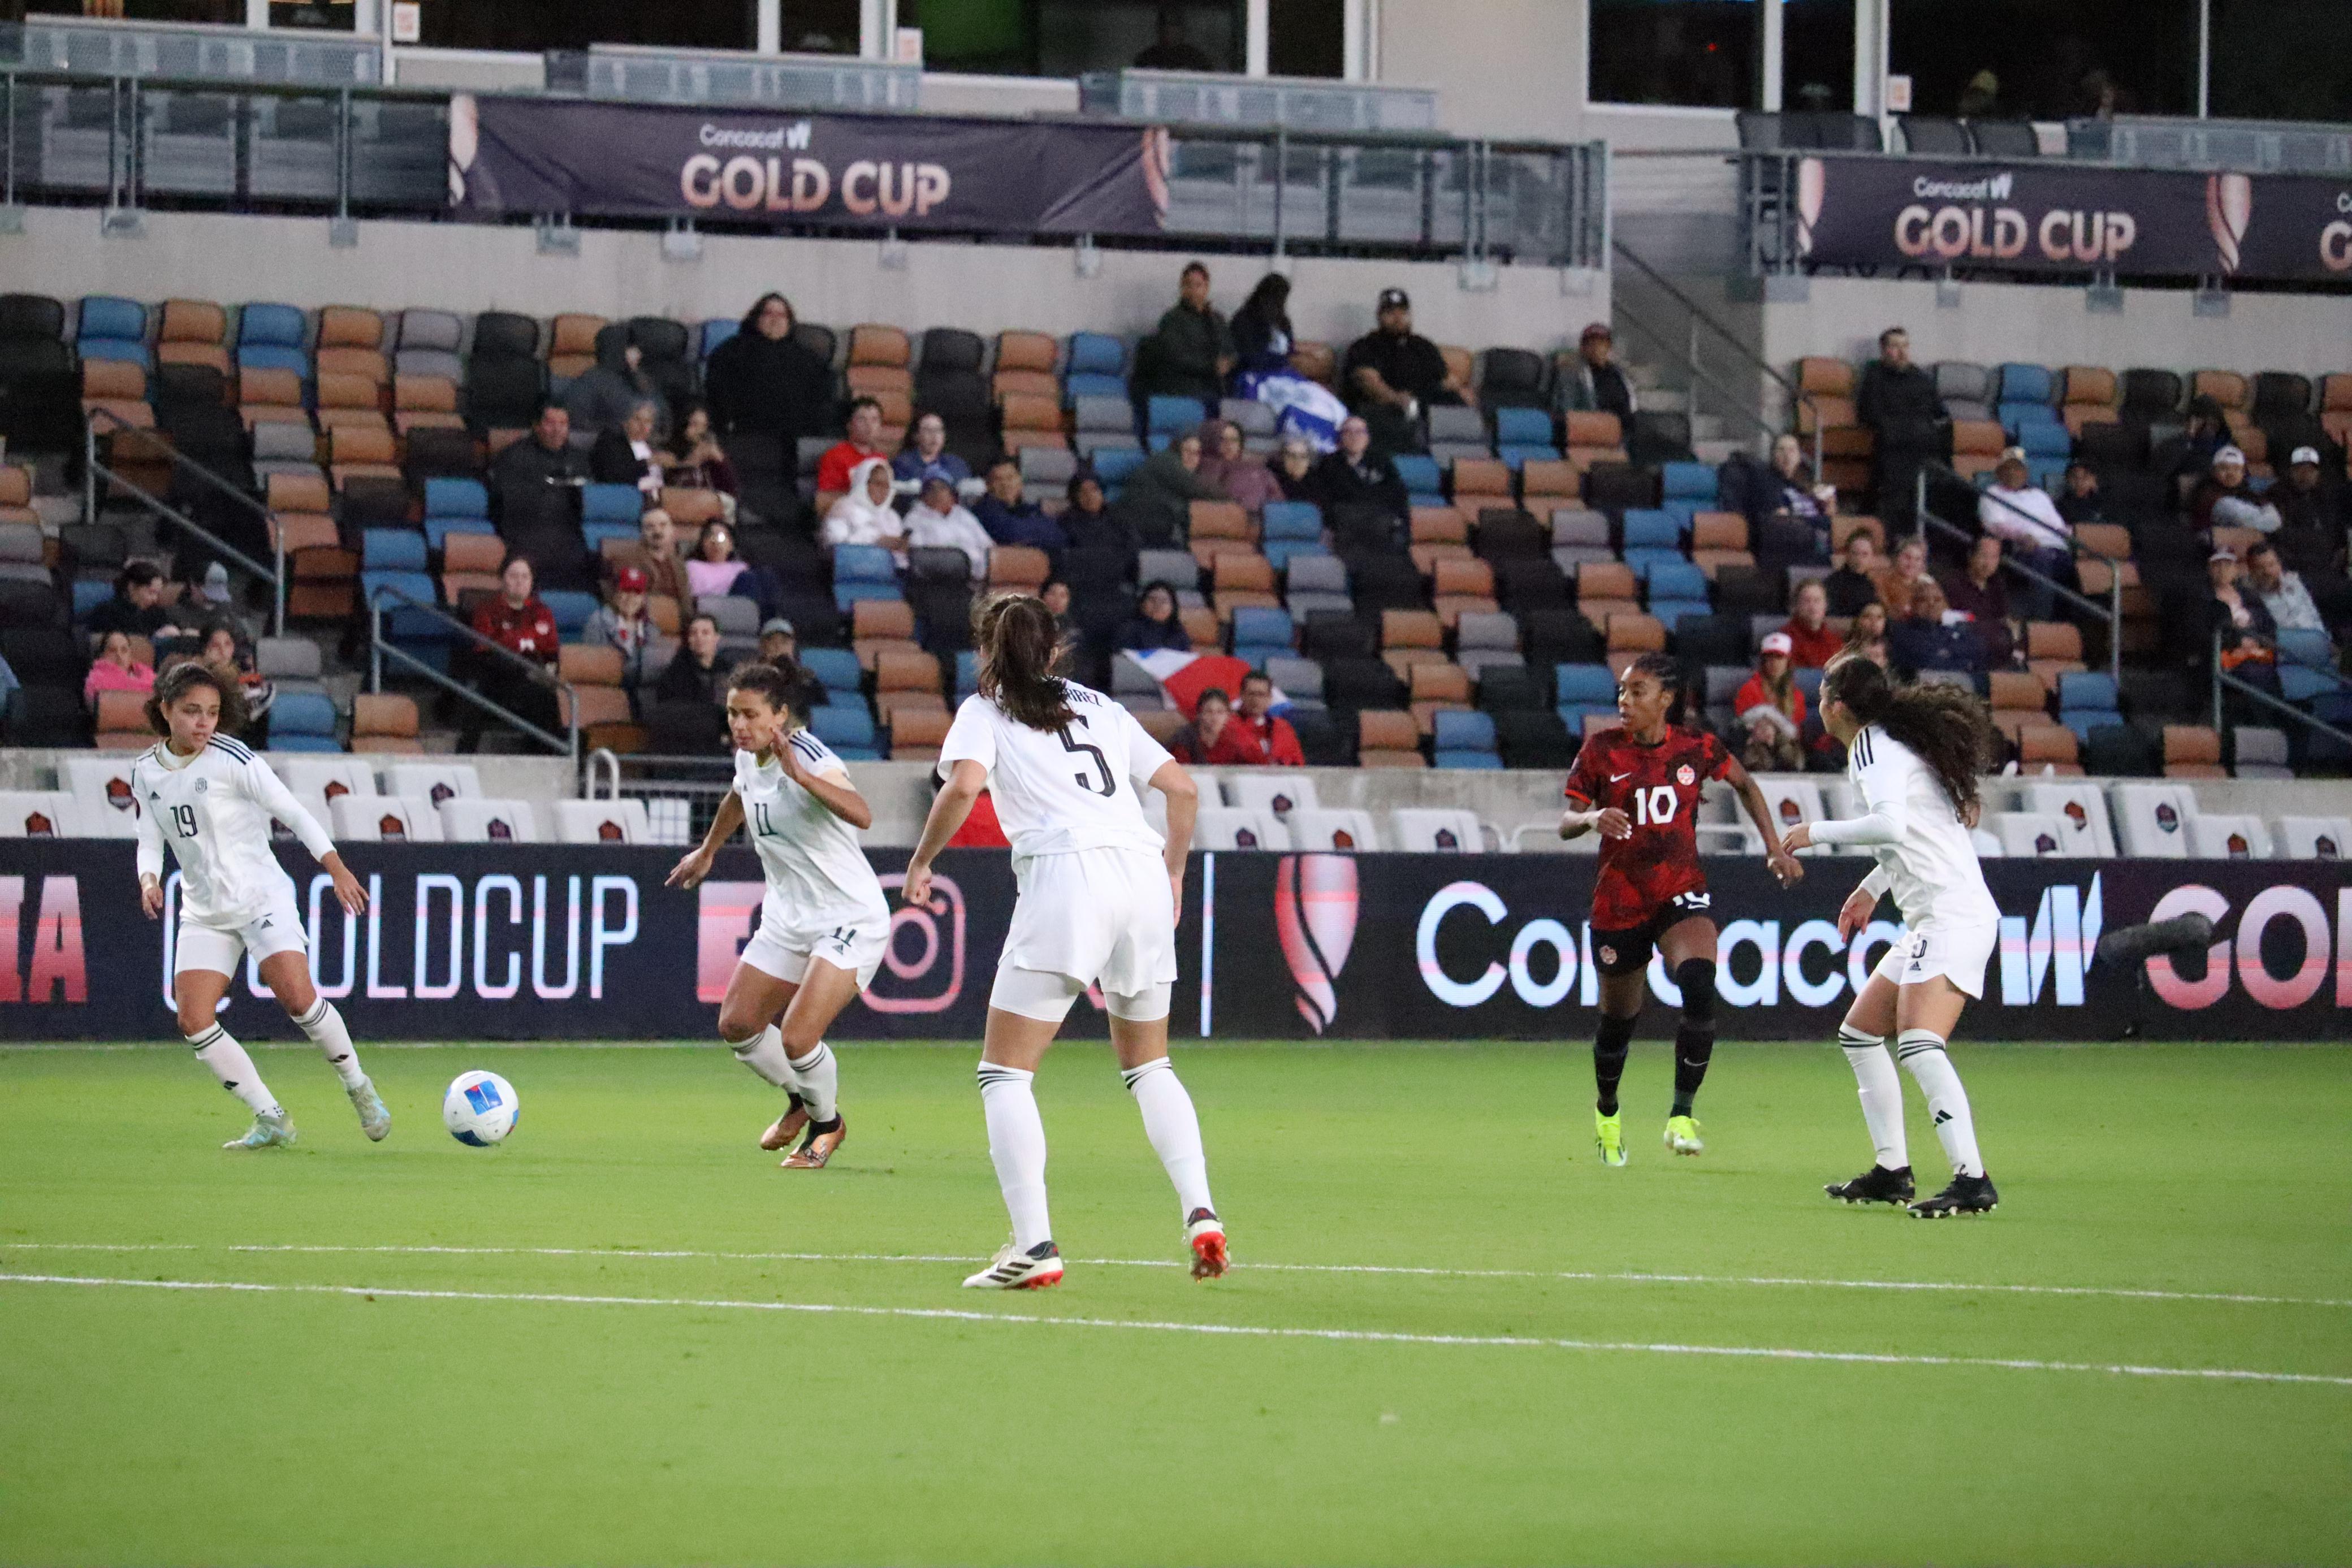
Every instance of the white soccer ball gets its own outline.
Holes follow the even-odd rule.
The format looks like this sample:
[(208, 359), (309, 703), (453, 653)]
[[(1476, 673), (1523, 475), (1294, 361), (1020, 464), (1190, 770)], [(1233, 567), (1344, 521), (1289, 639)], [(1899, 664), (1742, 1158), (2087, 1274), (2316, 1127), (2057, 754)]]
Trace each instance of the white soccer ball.
[(443, 1111), (445, 1124), (459, 1142), (476, 1147), (488, 1147), (502, 1142), (512, 1131), (519, 1113), (519, 1101), (511, 1083), (496, 1073), (479, 1070), (464, 1072), (452, 1082), (445, 1097)]

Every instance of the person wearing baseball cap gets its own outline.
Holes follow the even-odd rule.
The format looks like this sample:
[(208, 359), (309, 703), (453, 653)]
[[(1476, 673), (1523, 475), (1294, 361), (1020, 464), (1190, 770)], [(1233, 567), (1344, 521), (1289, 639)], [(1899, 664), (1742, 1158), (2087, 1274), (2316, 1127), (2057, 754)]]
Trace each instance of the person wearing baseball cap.
[(1805, 696), (1793, 679), (1792, 639), (1783, 632), (1765, 634), (1759, 645), (1758, 666), (1735, 696), (1733, 707), (1746, 731), (1741, 761), (1751, 771), (1799, 771), (1804, 763), (1801, 736), (1807, 712)]
[(2305, 444), (2293, 449), (2284, 476), (2266, 497), (2277, 507), (2282, 526), (2271, 538), (2278, 547), (2284, 568), (2317, 584), (2342, 580), (2349, 517), (2342, 483), (2328, 483), (2318, 448)]
[(1558, 413), (1601, 412), (1617, 415), (1623, 433), (1629, 437), (1637, 398), (1621, 369), (1613, 361), (1613, 336), (1607, 323), (1596, 320), (1585, 326), (1580, 336), (1576, 361), (1559, 375), (1555, 397)]
[(2248, 528), (2263, 534), (2276, 532), (2282, 522), (2278, 510), (2257, 494), (2249, 482), (2248, 461), (2242, 448), (2226, 444), (2214, 451), (2209, 474), (2192, 495), (2190, 509), (2191, 526), (2200, 533), (2215, 528)]
[(2259, 597), (2247, 590), (2237, 553), (2224, 545), (2212, 549), (2208, 563), (2210, 642), (2218, 636), (2222, 667), (2251, 680), (2267, 675), (2269, 684), (2274, 684), (2276, 622)]
[(1453, 380), (1438, 346), (1412, 331), (1411, 300), (1403, 288), (1391, 287), (1381, 291), (1376, 305), (1377, 328), (1350, 345), (1341, 364), (1342, 391), (1351, 409), (1368, 421), (1376, 448), (1385, 453), (1423, 449), (1425, 444), (1423, 411), (1431, 405), (1475, 405), (1471, 389)]
[[(1979, 497), (1979, 520), (1982, 532), (2003, 540), (2013, 557), (2064, 587), (2075, 584), (2071, 529), (2049, 494), (2030, 482), (2027, 457), (2021, 447), (2010, 446), (2000, 455), (1993, 480)], [(2050, 620), (2054, 608), (2055, 592), (2041, 582), (2027, 579), (2019, 583), (2020, 608), (2027, 620)]]
[(797, 647), (795, 628), (791, 621), (781, 616), (774, 616), (763, 622), (759, 629), (758, 657), (761, 662), (773, 664), (786, 659), (795, 659)]
[(592, 646), (609, 646), (618, 652), (622, 660), (622, 685), (634, 692), (643, 680), (646, 655), (659, 640), (659, 633), (647, 611), (649, 579), (642, 567), (624, 564), (614, 572), (610, 601), (591, 613), (582, 627), (581, 641)]

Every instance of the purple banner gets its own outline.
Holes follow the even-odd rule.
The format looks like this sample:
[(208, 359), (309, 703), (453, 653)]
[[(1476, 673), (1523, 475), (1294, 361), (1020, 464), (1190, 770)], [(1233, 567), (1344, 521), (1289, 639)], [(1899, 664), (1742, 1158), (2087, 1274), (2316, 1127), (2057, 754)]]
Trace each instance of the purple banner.
[(2352, 181), (2309, 177), (2116, 169), (2054, 162), (1997, 162), (1855, 157), (1802, 159), (1797, 166), (1798, 249), (1806, 261), (1829, 266), (1990, 267), (2033, 271), (2320, 281), (2352, 280)]
[(886, 115), (787, 112), (458, 95), (450, 103), (450, 193), (455, 209), (485, 214), (551, 214), (765, 221), (782, 226), (1143, 235), (1160, 233), (1168, 213), (1168, 138), (1160, 129)]

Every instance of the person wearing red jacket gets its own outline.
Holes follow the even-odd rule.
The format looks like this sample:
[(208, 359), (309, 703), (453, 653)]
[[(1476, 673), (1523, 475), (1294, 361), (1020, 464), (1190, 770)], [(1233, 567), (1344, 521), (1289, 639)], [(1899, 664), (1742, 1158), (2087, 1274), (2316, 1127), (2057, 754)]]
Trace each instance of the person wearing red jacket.
[(889, 456), (881, 449), (883, 413), (878, 401), (863, 395), (852, 401), (847, 414), (845, 438), (827, 449), (820, 458), (816, 484), (820, 495), (835, 495), (849, 491), (852, 473), (859, 465), (873, 458)]
[[(500, 593), (478, 606), (472, 622), (474, 632), (522, 659), (551, 672), (559, 656), (559, 632), (551, 609), (535, 594), (533, 568), (527, 558), (514, 554), (502, 566)], [(514, 660), (478, 647), (474, 650), (478, 689), (483, 696), (515, 716), (551, 732), (560, 726), (553, 687)], [(471, 708), (461, 743), (464, 750), (478, 750), (482, 727), (495, 717)]]
[(1793, 596), (1791, 619), (1780, 629), (1780, 634), (1790, 638), (1791, 664), (1797, 667), (1823, 668), (1844, 649), (1844, 638), (1825, 624), (1829, 601), (1825, 589), (1817, 580), (1800, 583)]
[(1220, 765), (1299, 767), (1307, 765), (1295, 729), (1286, 720), (1271, 714), (1274, 686), (1269, 676), (1254, 673), (1244, 678), (1241, 685), (1240, 706), (1231, 728), (1237, 733), (1237, 748), (1247, 753), (1229, 763), (1220, 758)]

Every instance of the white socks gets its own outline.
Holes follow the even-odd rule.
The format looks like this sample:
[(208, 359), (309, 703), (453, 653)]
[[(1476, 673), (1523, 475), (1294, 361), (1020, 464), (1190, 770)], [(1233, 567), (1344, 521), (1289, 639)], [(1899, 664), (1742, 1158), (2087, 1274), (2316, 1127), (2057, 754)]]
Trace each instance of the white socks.
[(797, 1088), (814, 1122), (820, 1124), (831, 1124), (837, 1116), (837, 1061), (827, 1046), (821, 1040), (809, 1054), (790, 1061), (790, 1070), (797, 1082)]
[(364, 1080), (349, 1031), (339, 1012), (328, 999), (320, 996), (309, 1013), (293, 1019), (296, 1024), (319, 1048), (347, 1090), (357, 1088)]
[(1149, 1141), (1161, 1160), (1180, 1199), (1180, 1218), (1188, 1218), (1196, 1208), (1213, 1209), (1202, 1138), (1194, 1106), (1165, 1056), (1122, 1072), (1122, 1079), (1138, 1103)]
[(1891, 1170), (1907, 1167), (1908, 1163), (1899, 1075), (1882, 1038), (1841, 1025), (1838, 1040), (1856, 1077), (1859, 1097), (1879, 1166)]
[(1906, 1030), (1898, 1036), (1895, 1057), (1909, 1071), (1924, 1093), (1940, 1142), (1956, 1176), (1982, 1176), (1985, 1172), (1976, 1140), (1969, 1101), (1958, 1076), (1948, 1059), (1944, 1038), (1926, 1030)]
[(217, 1023), (198, 1036), (185, 1037), (197, 1059), (214, 1071), (223, 1086), (257, 1113), (282, 1117), (284, 1113), (260, 1078), (247, 1051)]
[(799, 1082), (782, 1044), (780, 1030), (772, 1024), (751, 1040), (740, 1042), (727, 1042), (739, 1061), (772, 1085), (797, 1092)]
[(982, 1061), (978, 1070), (991, 1152), (1012, 1224), (1015, 1249), (1025, 1251), (1051, 1239), (1045, 1179), (1046, 1148), (1044, 1129), (1032, 1088), (1034, 1073)]

